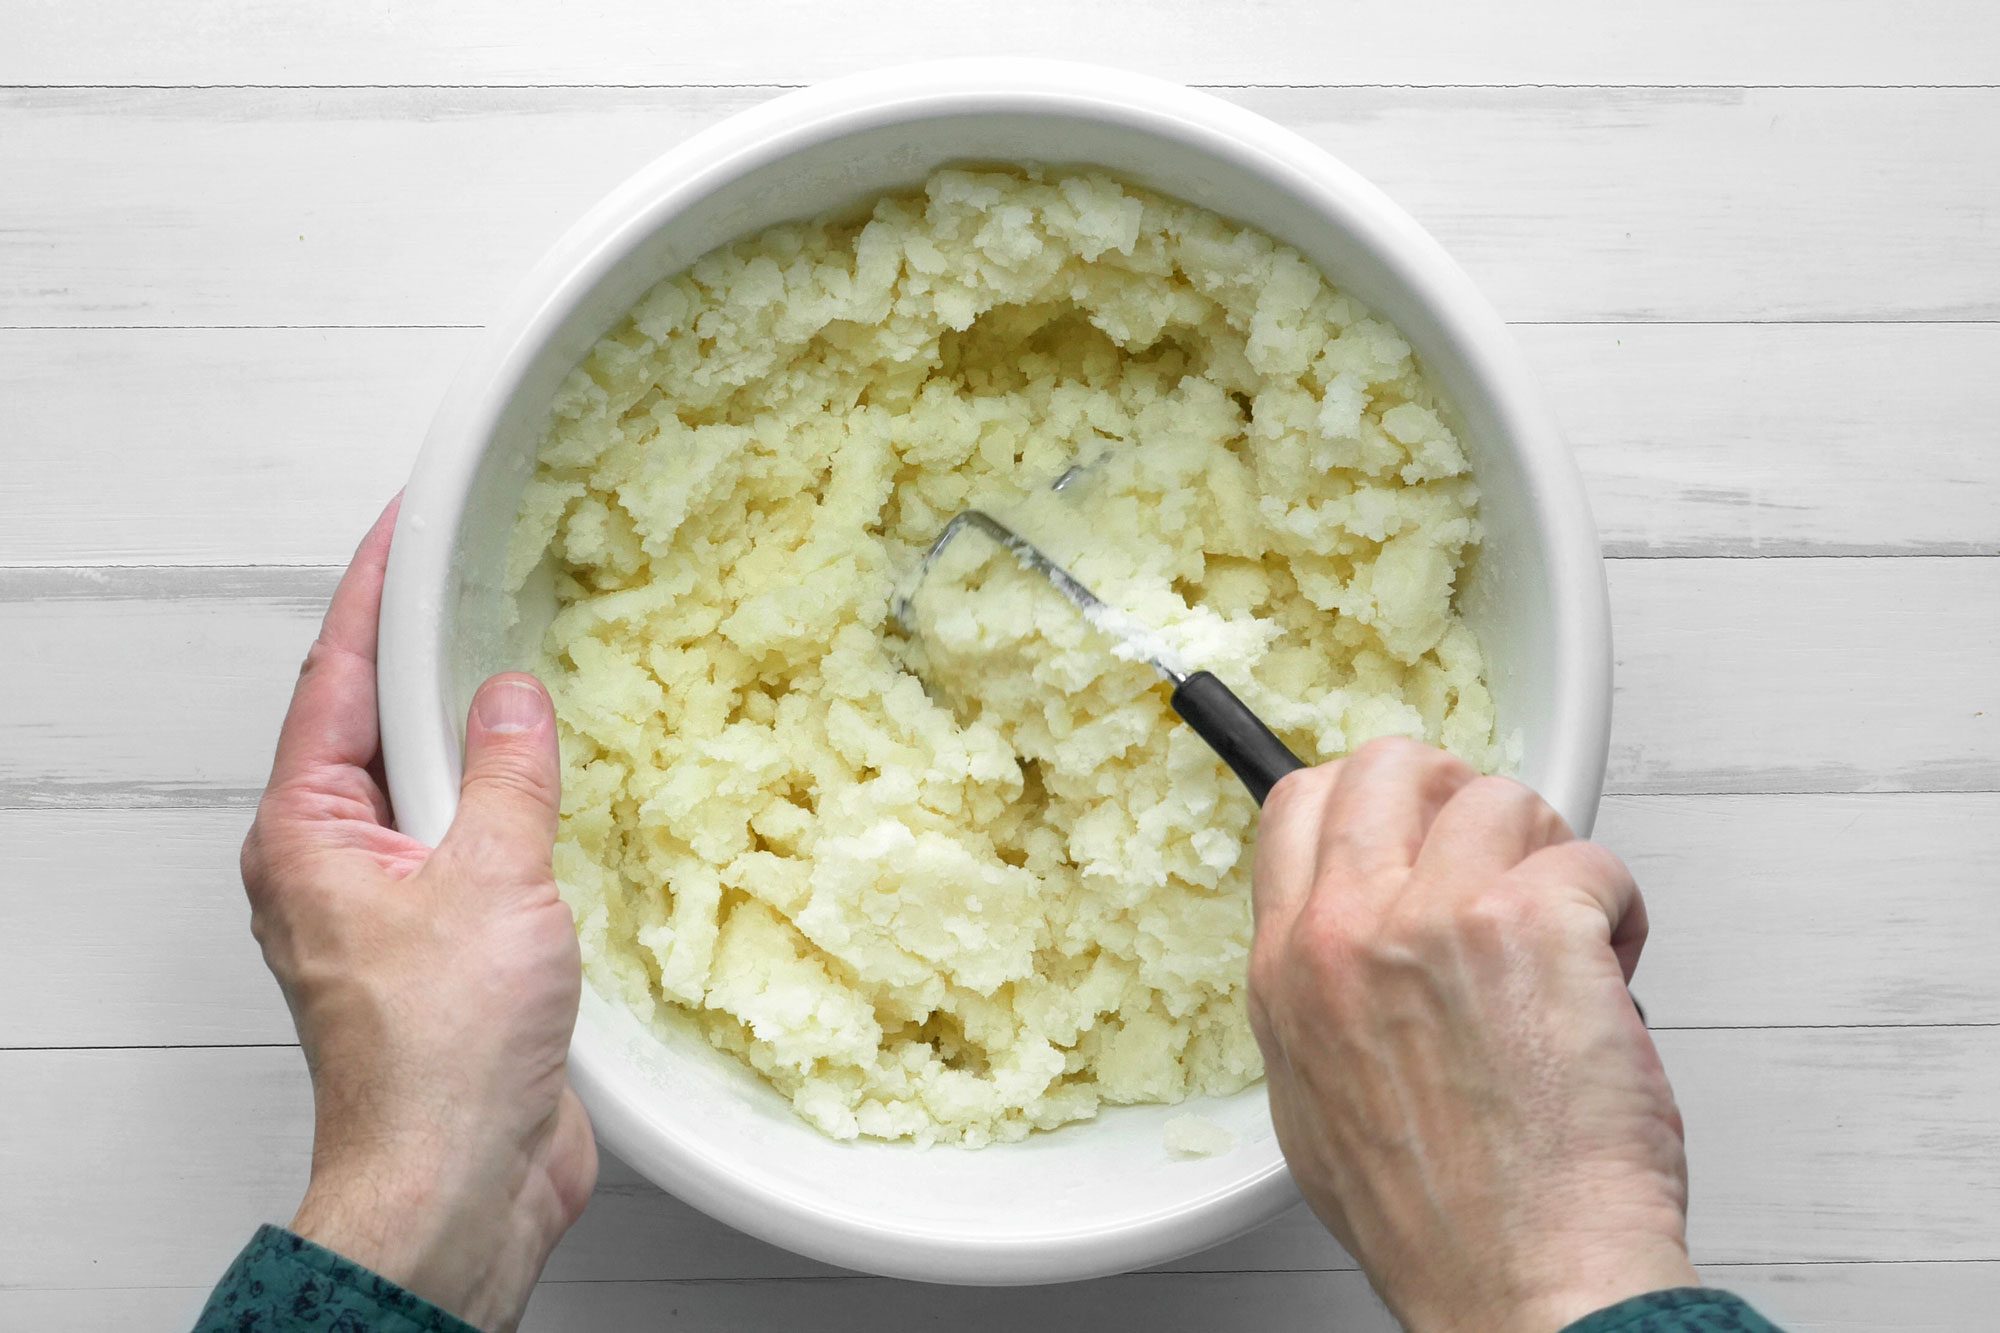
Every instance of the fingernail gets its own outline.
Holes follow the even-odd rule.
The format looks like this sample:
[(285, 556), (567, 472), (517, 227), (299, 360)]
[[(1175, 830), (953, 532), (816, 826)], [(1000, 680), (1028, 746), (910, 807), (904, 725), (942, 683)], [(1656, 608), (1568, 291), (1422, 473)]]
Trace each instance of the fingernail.
[(490, 682), (478, 692), (473, 703), (473, 716), (479, 727), (489, 733), (514, 734), (532, 731), (541, 726), (548, 715), (548, 705), (540, 688), (525, 680), (508, 678)]

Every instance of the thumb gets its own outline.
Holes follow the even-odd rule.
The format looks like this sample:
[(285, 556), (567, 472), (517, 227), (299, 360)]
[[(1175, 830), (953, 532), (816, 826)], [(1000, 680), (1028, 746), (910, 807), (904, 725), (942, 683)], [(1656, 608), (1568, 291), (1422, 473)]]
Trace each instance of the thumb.
[(458, 811), (440, 849), (493, 877), (512, 880), (545, 878), (549, 873), (560, 802), (560, 758), (552, 703), (542, 684), (531, 675), (512, 673), (489, 678), (473, 697), (466, 729), (464, 769)]

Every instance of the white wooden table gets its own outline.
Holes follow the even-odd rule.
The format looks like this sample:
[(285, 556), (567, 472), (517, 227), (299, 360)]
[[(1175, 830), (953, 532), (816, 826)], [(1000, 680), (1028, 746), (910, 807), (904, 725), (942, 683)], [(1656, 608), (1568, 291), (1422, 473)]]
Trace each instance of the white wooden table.
[[(1513, 321), (1574, 435), (1610, 557), (1618, 659), (1617, 727), (1600, 830), (1649, 888), (1656, 937), (1638, 981), (1689, 1119), (1696, 1260), (1800, 1329), (1992, 1328), (2000, 1324), (2000, 143), (2000, 9), (1983, 0), (1319, 1), (1315, 0), (1011, 0), (991, 13), (932, 0), (279, 3), (269, 0), (0, 0), (0, 1172), (0, 1329), (183, 1326), (254, 1223), (287, 1216), (305, 1176), (310, 1096), (285, 1013), (246, 932), (234, 857), (295, 665), (349, 546), (406, 471), (434, 400), (473, 331), (548, 239), (607, 186), (693, 129), (796, 84), (872, 64), (972, 50), (1097, 58), (1216, 88), (1346, 157), (1430, 225)], [(608, 1162), (594, 1204), (550, 1265), (529, 1328), (1386, 1329), (1352, 1264), (1303, 1216), (1159, 1271), (1056, 1291), (954, 1292), (842, 1275), (731, 1233)]]

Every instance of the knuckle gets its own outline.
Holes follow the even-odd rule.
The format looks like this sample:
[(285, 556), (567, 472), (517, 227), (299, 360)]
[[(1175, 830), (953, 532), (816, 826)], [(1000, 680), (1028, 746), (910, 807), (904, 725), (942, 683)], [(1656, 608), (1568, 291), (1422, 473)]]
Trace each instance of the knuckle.
[(446, 882), (468, 890), (482, 891), (502, 885), (518, 888), (547, 885), (553, 893), (554, 881), (547, 852), (539, 848), (532, 851), (508, 828), (489, 817), (456, 825), (440, 850), (442, 856), (434, 863)]
[(1578, 850), (1575, 854), (1583, 860), (1586, 870), (1605, 880), (1621, 880), (1631, 878), (1631, 872), (1621, 857), (1602, 844), (1592, 841), (1582, 841), (1577, 844)]
[(1393, 904), (1384, 914), (1380, 925), (1378, 942), (1383, 949), (1408, 955), (1429, 956), (1438, 946), (1448, 944), (1456, 932), (1457, 925), (1449, 908), (1426, 896), (1413, 895)]
[(1545, 915), (1537, 895), (1501, 884), (1496, 884), (1480, 891), (1464, 903), (1458, 913), (1460, 924), (1469, 931), (1484, 937), (1504, 939), (1517, 938), (1533, 931)]
[(1525, 806), (1539, 802), (1539, 797), (1529, 788), (1511, 777), (1495, 774), (1482, 774), (1472, 779), (1466, 786), (1463, 794), (1466, 799), (1500, 807)]
[(316, 638), (303, 657), (300, 664), (298, 674), (300, 678), (304, 678), (323, 666), (331, 651), (325, 640)]
[(1405, 736), (1387, 735), (1374, 738), (1366, 742), (1354, 752), (1354, 758), (1371, 763), (1416, 756), (1432, 748)]
[(1616, 884), (1631, 878), (1629, 870), (1619, 856), (1603, 845), (1592, 841), (1577, 840), (1547, 848), (1536, 859), (1535, 871), (1551, 877), (1593, 884)]
[(297, 855), (284, 838), (274, 834), (270, 814), (261, 808), (245, 837), (239, 852), (239, 870), (246, 895), (254, 909), (268, 908), (282, 882), (290, 875)]
[(1267, 824), (1272, 820), (1296, 818), (1302, 810), (1315, 808), (1322, 803), (1326, 792), (1333, 779), (1333, 765), (1327, 764), (1293, 771), (1280, 778), (1267, 794), (1262, 810), (1261, 820)]
[(1412, 941), (1413, 952), (1426, 957), (1457, 957), (1502, 958), (1538, 951), (1538, 942), (1544, 938), (1554, 918), (1547, 912), (1538, 895), (1495, 885), (1455, 904), (1449, 911), (1437, 914), (1418, 928), (1417, 938)]
[(1463, 758), (1446, 750), (1425, 746), (1430, 756), (1429, 770), (1438, 777), (1452, 779), (1459, 786), (1478, 779), (1478, 775)]
[(1262, 992), (1253, 984), (1246, 998), (1247, 1016), (1254, 1036), (1261, 1047), (1267, 1048), (1273, 1032), (1270, 1009), (1265, 1000)]
[(1361, 897), (1378, 902), (1397, 898), (1410, 873), (1404, 858), (1383, 848), (1371, 829), (1356, 826), (1355, 820), (1329, 826), (1324, 836), (1325, 854), (1314, 875), (1314, 897), (1343, 902)]
[(250, 918), (250, 932), (253, 939), (268, 958), (275, 938), (276, 930), (268, 912), (261, 908), (253, 908)]
[(1548, 808), (1536, 792), (1513, 778), (1492, 774), (1477, 775), (1464, 784), (1447, 803), (1448, 807), (1455, 806), (1461, 815), (1469, 815), (1490, 826), (1503, 827), (1524, 827), (1537, 823)]
[(1388, 770), (1425, 786), (1462, 784), (1473, 776), (1470, 766), (1462, 759), (1446, 750), (1414, 738), (1390, 734), (1369, 740), (1353, 752), (1352, 759), (1362, 771)]
[(1281, 984), (1284, 970), (1279, 950), (1270, 943), (1265, 935), (1261, 934), (1253, 944), (1248, 967), (1248, 986), (1251, 1003), (1258, 1008), (1263, 1007), (1265, 997), (1276, 994)]
[(249, 827), (240, 848), (238, 860), (240, 876), (249, 895), (254, 899), (261, 895), (265, 871), (266, 854), (261, 814)]
[(1541, 842), (1545, 845), (1556, 845), (1574, 840), (1577, 835), (1565, 817), (1544, 799), (1538, 798), (1537, 817), (1540, 823)]
[(482, 757), (479, 767), (468, 784), (477, 790), (503, 798), (526, 799), (541, 803), (554, 803), (556, 796), (556, 778), (540, 755), (522, 745), (495, 746)]
[(1501, 880), (1454, 899), (1411, 902), (1394, 910), (1385, 921), (1380, 952), (1421, 966), (1462, 955), (1469, 951), (1483, 956), (1505, 953), (1538, 936), (1550, 919), (1539, 895)]
[(1329, 905), (1322, 896), (1301, 912), (1291, 931), (1285, 961), (1288, 965), (1302, 968), (1312, 975), (1320, 975), (1330, 969), (1340, 970), (1346, 961), (1368, 949), (1378, 931), (1375, 921), (1354, 911)]

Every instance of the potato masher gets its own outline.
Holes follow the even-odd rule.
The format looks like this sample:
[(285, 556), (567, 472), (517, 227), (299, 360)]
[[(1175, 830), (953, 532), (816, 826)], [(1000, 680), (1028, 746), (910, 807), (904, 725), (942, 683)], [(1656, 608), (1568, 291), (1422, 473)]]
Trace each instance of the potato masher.
[[(913, 575), (904, 581), (890, 606), (892, 618), (906, 635), (915, 636), (913, 599), (926, 574), (949, 545), (966, 529), (980, 532), (1007, 550), (1023, 568), (1042, 576), (1096, 628), (1123, 644), (1121, 655), (1148, 664), (1174, 688), (1169, 705), (1239, 777), (1260, 806), (1280, 777), (1306, 766), (1219, 678), (1204, 670), (1189, 670), (1142, 628), (1102, 600), (1044, 552), (982, 510), (967, 509), (949, 520), (928, 548)], [(1078, 470), (1073, 469), (1057, 482), (1057, 490)]]

